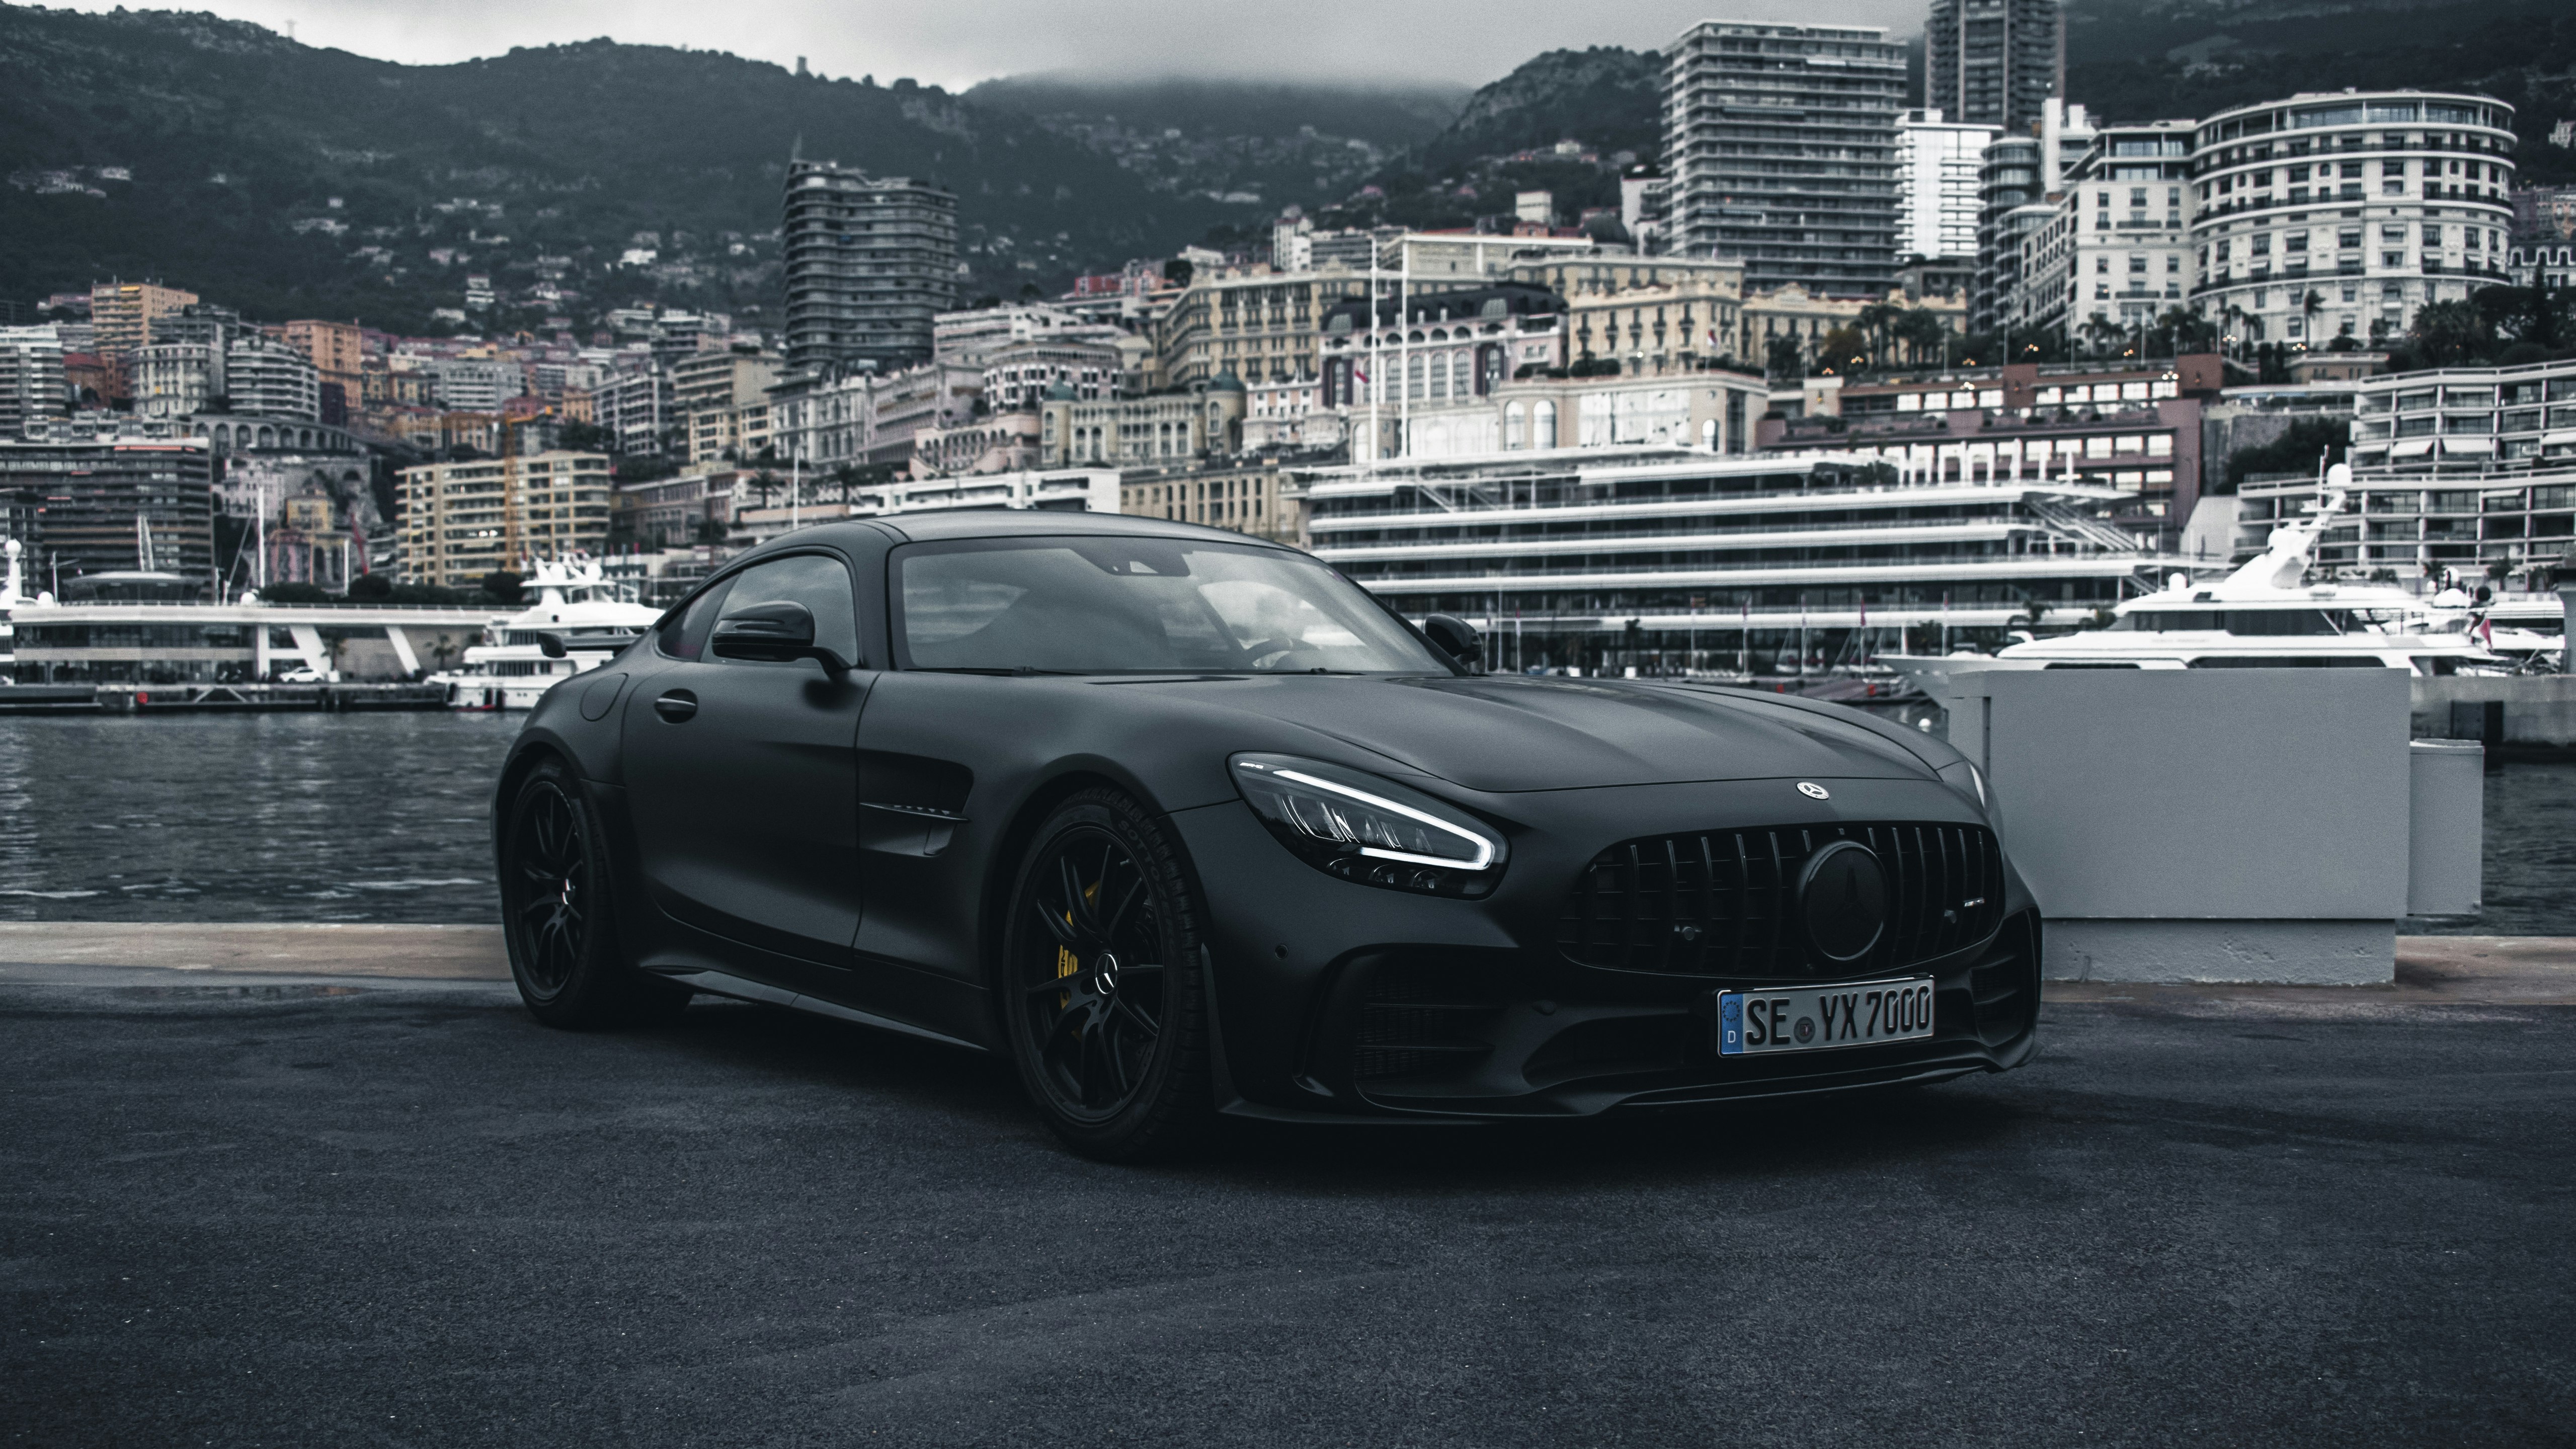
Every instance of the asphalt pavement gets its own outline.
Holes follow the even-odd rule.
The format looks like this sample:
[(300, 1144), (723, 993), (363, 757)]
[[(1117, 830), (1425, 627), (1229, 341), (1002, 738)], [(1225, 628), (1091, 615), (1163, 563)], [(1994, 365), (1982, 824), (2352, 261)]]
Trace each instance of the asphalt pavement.
[(0, 979), (0, 1445), (2277, 1445), (2576, 1444), (2576, 1007), (2410, 1000), (2352, 989), (2303, 995), (2099, 991), (2045, 1008), (2045, 1054), (2029, 1070), (1888, 1097), (1525, 1131), (1237, 1129), (1186, 1165), (1116, 1169), (1070, 1157), (1033, 1121), (998, 1062), (765, 1008), (701, 1002), (670, 1028), (583, 1036), (542, 1029), (491, 982), (199, 977), (162, 969)]

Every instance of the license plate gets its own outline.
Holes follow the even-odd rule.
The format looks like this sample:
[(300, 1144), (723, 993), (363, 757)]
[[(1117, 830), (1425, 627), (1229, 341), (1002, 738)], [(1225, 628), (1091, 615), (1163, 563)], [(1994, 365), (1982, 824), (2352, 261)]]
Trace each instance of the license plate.
[(1852, 1047), (1931, 1037), (1934, 1029), (1934, 983), (1929, 977), (1819, 987), (1721, 993), (1718, 999), (1718, 1038), (1721, 1055), (1745, 1055)]

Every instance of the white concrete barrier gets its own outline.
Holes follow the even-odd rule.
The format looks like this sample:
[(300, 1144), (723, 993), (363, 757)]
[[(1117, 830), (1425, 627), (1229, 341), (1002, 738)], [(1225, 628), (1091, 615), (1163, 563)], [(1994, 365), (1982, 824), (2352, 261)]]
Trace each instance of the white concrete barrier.
[[(2409, 677), (2404, 671), (2359, 668), (2259, 670), (1963, 670), (1923, 678), (1949, 713), (1949, 740), (1988, 772), (1999, 832), (2047, 918), (2045, 971), (2052, 979), (2359, 984), (2393, 980), (2397, 923), (2409, 913), (2415, 813), (2478, 781), (2435, 769), (2419, 793), (2409, 748)], [(2477, 878), (2476, 835), (2459, 836), (2453, 807), (2445, 865)]]

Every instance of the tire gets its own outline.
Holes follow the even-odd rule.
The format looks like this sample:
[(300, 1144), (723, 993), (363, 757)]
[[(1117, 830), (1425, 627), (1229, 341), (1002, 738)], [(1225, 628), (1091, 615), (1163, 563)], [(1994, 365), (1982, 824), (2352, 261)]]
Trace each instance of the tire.
[(1103, 1161), (1132, 1162), (1178, 1154), (1201, 1142), (1214, 1121), (1209, 1009), (1199, 964), (1204, 916), (1171, 833), (1132, 799), (1113, 789), (1090, 789), (1068, 798), (1041, 824), (1012, 881), (996, 976), (996, 999), (1005, 1039), (1029, 1097), (1057, 1134), (1077, 1153)]
[(498, 854), (504, 937), (514, 979), (526, 1008), (543, 1024), (568, 1030), (667, 1020), (688, 1004), (689, 989), (636, 969), (625, 960), (614, 930), (615, 884), (603, 823), (571, 772), (557, 760), (546, 760), (533, 767), (509, 801)]

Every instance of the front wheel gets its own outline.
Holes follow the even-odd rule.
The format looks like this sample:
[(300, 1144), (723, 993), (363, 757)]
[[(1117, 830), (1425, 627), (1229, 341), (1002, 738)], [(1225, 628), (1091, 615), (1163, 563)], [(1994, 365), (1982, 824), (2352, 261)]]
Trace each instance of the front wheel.
[(1025, 1087), (1054, 1130), (1079, 1153), (1104, 1160), (1129, 1161), (1170, 1154), (1198, 1141), (1213, 1119), (1208, 1002), (1198, 967), (1201, 917), (1168, 830), (1120, 791), (1096, 788), (1071, 797), (1042, 824), (1014, 882), (997, 982), (1004, 1032)]
[(498, 859), (505, 941), (515, 983), (528, 1010), (550, 1027), (583, 1028), (665, 1017), (685, 1006), (691, 993), (678, 984), (636, 970), (624, 960), (612, 926), (613, 876), (601, 821), (568, 769), (549, 759), (534, 767), (509, 801)]

